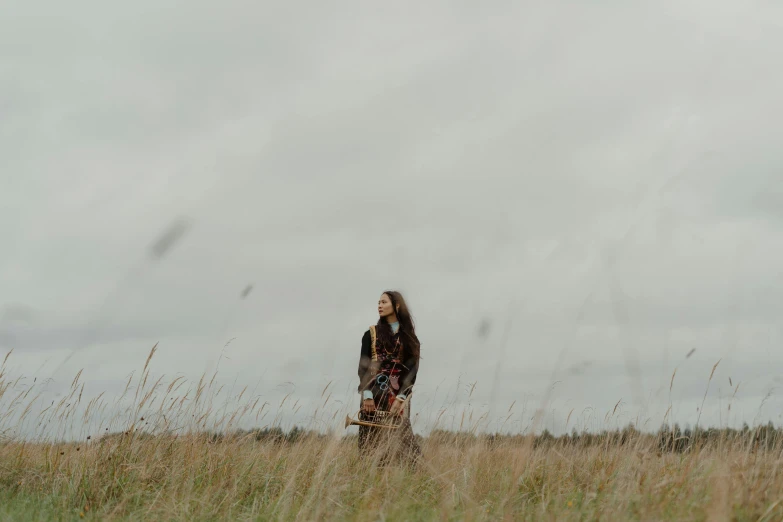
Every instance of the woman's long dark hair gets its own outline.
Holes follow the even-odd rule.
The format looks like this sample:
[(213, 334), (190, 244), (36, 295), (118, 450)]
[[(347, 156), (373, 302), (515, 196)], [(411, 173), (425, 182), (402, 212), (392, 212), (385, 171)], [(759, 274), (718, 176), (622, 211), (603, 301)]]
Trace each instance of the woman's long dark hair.
[[(387, 295), (391, 301), (394, 310), (399, 323), (399, 327), (400, 339), (403, 346), (403, 352), (402, 356), (403, 360), (414, 358), (418, 361), (420, 357), (420, 343), (415, 331), (415, 324), (407, 305), (401, 293), (396, 291), (386, 291), (382, 293)], [(391, 327), (385, 318), (380, 318), (377, 324), (377, 333), (378, 339), (382, 346), (391, 348), (393, 333)]]

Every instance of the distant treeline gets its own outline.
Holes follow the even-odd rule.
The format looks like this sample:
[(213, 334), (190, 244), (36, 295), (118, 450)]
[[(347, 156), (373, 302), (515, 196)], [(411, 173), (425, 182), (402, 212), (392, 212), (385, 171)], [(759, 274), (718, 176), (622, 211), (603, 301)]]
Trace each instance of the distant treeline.
[[(546, 430), (537, 435), (521, 434), (478, 434), (435, 429), (426, 437), (415, 435), (421, 443), (426, 441), (464, 446), (482, 443), (492, 446), (512, 444), (516, 445), (531, 444), (533, 448), (566, 446), (589, 447), (607, 447), (630, 445), (665, 452), (684, 452), (727, 444), (740, 445), (752, 450), (781, 448), (783, 441), (783, 427), (777, 428), (771, 422), (751, 429), (746, 423), (741, 429), (727, 428), (695, 428), (663, 425), (656, 433), (641, 432), (631, 424), (621, 429), (594, 433), (573, 431), (569, 434), (556, 436)], [(279, 427), (269, 427), (246, 430), (242, 429), (227, 433), (207, 432), (202, 434), (208, 443), (218, 443), (227, 441), (250, 440), (278, 443), (293, 443), (306, 438), (310, 440), (331, 438), (326, 434), (296, 426), (287, 431)], [(102, 438), (128, 436), (128, 432), (108, 434)], [(153, 438), (153, 434), (135, 433), (134, 438)], [(344, 438), (349, 442), (356, 438), (356, 433)]]
[(664, 425), (655, 433), (648, 433), (637, 430), (632, 424), (624, 428), (610, 431), (605, 430), (597, 433), (572, 431), (570, 434), (554, 435), (547, 430), (537, 435), (513, 434), (474, 434), (441, 430), (434, 430), (428, 437), (440, 442), (461, 445), (467, 445), (477, 442), (483, 442), (489, 445), (522, 444), (528, 443), (535, 447), (558, 447), (562, 446), (593, 447), (606, 447), (632, 445), (642, 448), (655, 449), (661, 452), (684, 452), (729, 444), (745, 446), (748, 450), (770, 450), (783, 447), (783, 427), (777, 429), (771, 422), (751, 429), (746, 423), (741, 429), (728, 428), (695, 428)]

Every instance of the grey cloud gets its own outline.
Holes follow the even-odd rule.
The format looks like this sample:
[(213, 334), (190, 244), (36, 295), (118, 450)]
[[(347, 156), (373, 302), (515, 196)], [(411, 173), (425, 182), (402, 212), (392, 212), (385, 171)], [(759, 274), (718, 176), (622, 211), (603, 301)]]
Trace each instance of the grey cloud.
[[(492, 378), (499, 357), (504, 357), (499, 396), (540, 397), (554, 371), (565, 378), (558, 399), (605, 405), (631, 393), (626, 357), (638, 359), (644, 396), (660, 387), (682, 355), (696, 345), (700, 363), (725, 356), (721, 368), (765, 382), (773, 377), (780, 332), (780, 197), (777, 180), (782, 73), (773, 67), (783, 42), (774, 22), (782, 14), (776, 6), (690, 0), (651, 5), (621, 3), (480, 4), (461, 2), (345, 6), (190, 2), (138, 2), (110, 8), (100, 3), (50, 6), (44, 18), (31, 3), (8, 8), (0, 24), (0, 211), (2, 303), (25, 302), (37, 313), (29, 322), (4, 314), (0, 343), (19, 346), (33, 367), (38, 351), (67, 352), (89, 338), (92, 344), (61, 372), (88, 361), (108, 382), (124, 373), (131, 358), (159, 339), (164, 361), (197, 373), (229, 338), (237, 338), (220, 370), (250, 381), (267, 370), (263, 392), (273, 394), (278, 378), (299, 378), (296, 391), (306, 397), (328, 376), (352, 392), (360, 335), (372, 320), (376, 295), (387, 286), (404, 289), (418, 320), (426, 358), (418, 387), (426, 405), (440, 382)], [(150, 244), (180, 215), (192, 217), (192, 228), (156, 263), (146, 258)], [(683, 372), (682, 412), (698, 397), (704, 377)], [(501, 347), (502, 323), (513, 321), (513, 341)], [(483, 339), (474, 336), (483, 317), (494, 324)], [(465, 361), (476, 352), (487, 357), (474, 365)], [(576, 360), (592, 363), (574, 374)]]
[[(39, 325), (35, 328), (8, 326), (0, 327), (0, 349), (22, 350), (26, 352), (34, 352), (52, 350), (70, 350), (75, 351), (87, 348), (96, 344), (103, 344), (121, 341), (134, 341), (142, 344), (160, 337), (174, 332), (171, 322), (161, 322), (157, 324), (150, 324), (125, 322), (119, 325), (56, 326), (46, 325)], [(190, 332), (179, 332), (179, 336), (198, 335), (198, 330), (190, 330)]]

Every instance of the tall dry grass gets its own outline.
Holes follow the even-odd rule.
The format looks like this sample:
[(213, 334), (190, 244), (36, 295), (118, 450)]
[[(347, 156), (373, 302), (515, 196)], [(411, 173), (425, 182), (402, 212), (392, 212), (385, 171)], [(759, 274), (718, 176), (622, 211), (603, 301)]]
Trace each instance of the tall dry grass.
[[(4, 422), (29, 427), (34, 435), (23, 438), (5, 425), (6, 435), (0, 442), (0, 520), (15, 520), (499, 520), (782, 520), (783, 481), (780, 444), (754, 445), (748, 437), (724, 438), (677, 452), (662, 451), (656, 437), (634, 432), (622, 439), (612, 434), (586, 446), (567, 439), (543, 441), (532, 436), (488, 438), (438, 433), (422, 440), (424, 457), (417, 467), (398, 465), (379, 466), (376, 459), (359, 459), (355, 437), (310, 433), (292, 441), (258, 437), (254, 432), (220, 437), (215, 433), (233, 433), (243, 417), (257, 417), (264, 408), (255, 400), (230, 412), (210, 403), (211, 380), (203, 379), (189, 388), (179, 378), (170, 383), (149, 379), (148, 361), (135, 386), (127, 385), (121, 412), (101, 425), (101, 414), (112, 410), (98, 398), (80, 407), (79, 396), (83, 389), (78, 376), (62, 399), (36, 412), (33, 390), (18, 390), (0, 373), (0, 397)], [(85, 434), (67, 441), (63, 434), (78, 432), (79, 423), (86, 423), (105, 435)]]
[(0, 487), (6, 516), (30, 501), (46, 507), (56, 518), (83, 515), (97, 519), (192, 520), (502, 520), (781, 520), (783, 491), (779, 452), (753, 452), (736, 445), (682, 454), (658, 453), (655, 448), (636, 443), (582, 448), (571, 445), (533, 447), (529, 442), (490, 444), (480, 440), (462, 446), (432, 437), (424, 441), (424, 459), (416, 470), (396, 465), (378, 467), (373, 460), (359, 460), (354, 441), (309, 436), (292, 443), (255, 440), (249, 437), (211, 443), (206, 435), (135, 437), (131, 434), (82, 443), (56, 444), (8, 442), (0, 446)]

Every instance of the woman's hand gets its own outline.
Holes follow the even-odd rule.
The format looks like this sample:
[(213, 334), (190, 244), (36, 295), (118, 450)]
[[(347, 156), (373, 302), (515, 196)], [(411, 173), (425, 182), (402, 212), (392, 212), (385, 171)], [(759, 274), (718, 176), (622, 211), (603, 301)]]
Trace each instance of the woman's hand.
[(362, 410), (366, 413), (371, 413), (375, 412), (376, 409), (374, 400), (370, 398), (366, 399), (364, 399), (362, 403)]
[(390, 410), (390, 414), (399, 416), (403, 414), (404, 410), (405, 404), (404, 400), (396, 397), (391, 406)]

